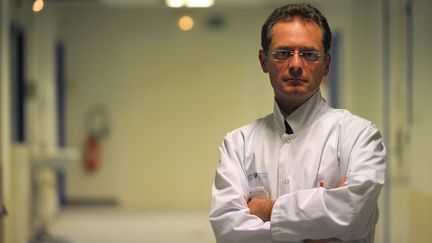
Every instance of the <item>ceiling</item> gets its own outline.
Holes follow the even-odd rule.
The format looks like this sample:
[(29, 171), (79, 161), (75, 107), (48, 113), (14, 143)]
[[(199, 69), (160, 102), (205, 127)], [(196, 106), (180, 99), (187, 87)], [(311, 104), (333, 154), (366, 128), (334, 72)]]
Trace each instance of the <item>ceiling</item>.
[[(46, 4), (50, 4), (58, 6), (75, 6), (79, 7), (92, 6), (117, 7), (160, 7), (165, 6), (165, 0), (45, 0)], [(215, 0), (214, 7), (239, 7), (237, 6), (246, 7), (259, 7), (266, 6), (281, 5), (288, 2), (285, 0)]]
[[(286, 3), (288, 1), (280, 0), (215, 0), (215, 7), (220, 6), (218, 7), (229, 6), (260, 6), (271, 3), (279, 3), (284, 2)], [(165, 0), (100, 0), (100, 1), (109, 5), (145, 5), (149, 6), (154, 5), (152, 6), (161, 5), (165, 5)]]

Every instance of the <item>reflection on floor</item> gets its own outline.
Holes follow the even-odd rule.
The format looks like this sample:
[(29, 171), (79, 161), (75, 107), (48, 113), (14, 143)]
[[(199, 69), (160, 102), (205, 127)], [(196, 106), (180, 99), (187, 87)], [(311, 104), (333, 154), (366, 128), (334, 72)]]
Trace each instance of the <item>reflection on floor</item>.
[(64, 210), (50, 228), (51, 235), (66, 240), (71, 243), (144, 243), (148, 242), (153, 243), (169, 243), (176, 242), (199, 243), (214, 243), (215, 241), (208, 220), (208, 212), (204, 211), (184, 212), (135, 212), (109, 208), (73, 208)]

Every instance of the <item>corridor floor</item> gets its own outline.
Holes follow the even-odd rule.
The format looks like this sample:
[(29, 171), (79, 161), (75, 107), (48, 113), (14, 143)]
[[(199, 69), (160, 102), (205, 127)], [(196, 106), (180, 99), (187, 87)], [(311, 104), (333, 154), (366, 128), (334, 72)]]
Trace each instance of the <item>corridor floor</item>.
[(73, 208), (64, 210), (53, 223), (49, 230), (51, 235), (66, 240), (70, 243), (171, 243), (175, 242), (182, 243), (214, 243), (215, 241), (208, 220), (207, 211), (157, 212), (143, 212), (125, 211), (117, 209), (107, 208)]

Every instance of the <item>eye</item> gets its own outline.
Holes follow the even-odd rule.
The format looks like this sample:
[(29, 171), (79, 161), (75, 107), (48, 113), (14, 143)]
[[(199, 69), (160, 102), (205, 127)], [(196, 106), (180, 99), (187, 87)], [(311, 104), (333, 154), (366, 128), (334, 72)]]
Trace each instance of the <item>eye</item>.
[(310, 62), (314, 62), (318, 60), (320, 56), (321, 55), (317, 52), (311, 51), (304, 51), (306, 52), (302, 52), (302, 55), (304, 59)]
[(274, 59), (279, 60), (286, 60), (292, 56), (292, 52), (288, 50), (275, 50), (274, 49), (273, 54)]

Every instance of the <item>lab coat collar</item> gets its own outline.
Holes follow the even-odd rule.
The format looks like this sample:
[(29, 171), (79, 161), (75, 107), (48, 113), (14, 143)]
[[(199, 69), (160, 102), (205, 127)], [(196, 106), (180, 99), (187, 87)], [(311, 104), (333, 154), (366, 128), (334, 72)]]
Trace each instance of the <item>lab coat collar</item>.
[(274, 120), (279, 130), (285, 132), (284, 120), (286, 120), (291, 127), (294, 133), (295, 133), (307, 127), (322, 114), (330, 108), (326, 103), (322, 96), (320, 90), (312, 96), (303, 104), (288, 116), (282, 111), (276, 101), (274, 101)]

